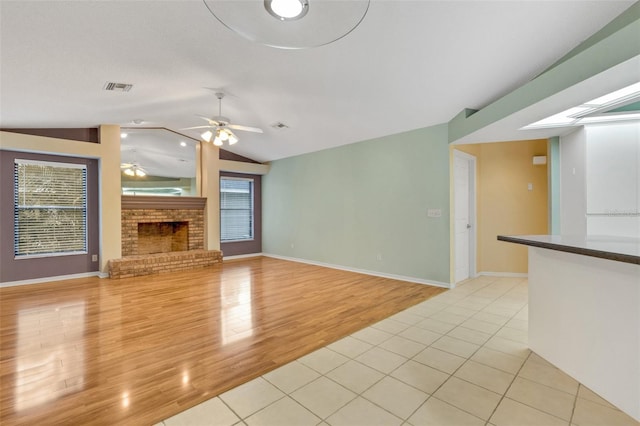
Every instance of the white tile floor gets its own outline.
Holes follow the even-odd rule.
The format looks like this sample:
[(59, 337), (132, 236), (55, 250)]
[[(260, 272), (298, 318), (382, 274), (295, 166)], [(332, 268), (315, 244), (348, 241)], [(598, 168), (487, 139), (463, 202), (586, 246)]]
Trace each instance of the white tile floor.
[(340, 426), (405, 425), (410, 426), (433, 425), (533, 425), (537, 426), (558, 425), (639, 425), (635, 421), (528, 349), (527, 344), (527, 281), (520, 278), (479, 277), (330, 345), (166, 420), (163, 425), (213, 425), (284, 426), (323, 425)]

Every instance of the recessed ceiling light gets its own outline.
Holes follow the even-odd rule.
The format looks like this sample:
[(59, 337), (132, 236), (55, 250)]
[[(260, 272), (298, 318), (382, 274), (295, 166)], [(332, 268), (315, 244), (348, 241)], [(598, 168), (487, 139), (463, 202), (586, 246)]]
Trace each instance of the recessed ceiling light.
[(269, 14), (282, 21), (298, 20), (305, 16), (309, 8), (309, 4), (308, 0), (265, 0), (264, 5)]
[(183, 141), (181, 141), (180, 144), (180, 146), (185, 147), (187, 146), (187, 143)]
[(202, 0), (215, 18), (222, 24), (239, 35), (251, 41), (272, 47), (286, 49), (304, 49), (322, 46), (337, 41), (351, 33), (362, 21), (367, 13), (371, 0), (268, 0), (236, 1)]
[(143, 123), (144, 121), (141, 119), (133, 119), (132, 122), (133, 124), (137, 124), (138, 125)]
[(127, 138), (128, 134), (124, 132), (122, 132), (120, 136), (121, 136), (121, 139), (123, 139)]

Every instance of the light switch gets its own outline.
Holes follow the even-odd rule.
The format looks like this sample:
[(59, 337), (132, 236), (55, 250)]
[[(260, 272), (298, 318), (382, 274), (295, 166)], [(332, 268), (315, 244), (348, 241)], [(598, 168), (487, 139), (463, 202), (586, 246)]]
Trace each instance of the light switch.
[(428, 209), (427, 213), (428, 217), (441, 217), (442, 215), (442, 213), (441, 209)]
[(528, 183), (528, 190), (531, 191), (533, 190), (533, 185), (532, 183)]

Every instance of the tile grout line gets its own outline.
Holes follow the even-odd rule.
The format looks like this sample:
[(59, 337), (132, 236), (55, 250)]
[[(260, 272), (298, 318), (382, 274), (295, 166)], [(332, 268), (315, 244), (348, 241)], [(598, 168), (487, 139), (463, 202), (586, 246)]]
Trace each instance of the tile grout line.
[[(443, 401), (433, 395), (442, 387), (442, 386), (450, 380), (454, 375), (466, 362), (470, 360), (472, 356), (484, 346), (484, 344), (478, 346), (478, 348), (470, 355), (466, 359), (458, 368), (451, 373), (445, 372), (442, 373), (449, 374), (449, 377), (435, 389), (432, 393), (428, 394), (428, 398), (407, 416), (406, 419), (400, 419), (404, 422), (408, 422), (408, 419), (412, 416), (428, 401), (432, 398), (434, 398), (451, 406), (451, 404), (445, 401)], [(379, 346), (382, 344), (391, 339), (392, 337), (397, 336), (405, 330), (411, 327), (415, 327), (417, 323), (410, 324), (404, 323), (400, 321), (394, 320), (390, 317), (389, 317), (384, 320), (389, 320), (395, 321), (407, 326), (405, 329), (397, 333), (388, 333), (393, 336), (388, 338), (377, 344), (374, 344), (373, 347), (378, 347), (384, 350), (395, 354), (396, 353)], [(454, 307), (459, 302), (469, 297), (473, 294), (477, 292), (490, 285), (492, 283), (488, 283), (480, 288), (470, 293), (458, 301), (440, 309), (426, 317), (423, 317), (423, 319), (431, 318), (434, 315), (440, 312), (442, 312), (449, 308)], [(379, 405), (363, 396), (363, 394), (385, 378), (385, 377), (389, 377), (393, 378), (394, 377), (387, 373), (382, 373), (385, 375), (377, 381), (366, 389), (357, 395), (358, 396), (363, 398), (370, 402), (376, 406), (393, 415), (398, 418), (398, 416), (383, 407), (380, 407)], [(433, 332), (441, 336), (431, 343), (432, 344), (426, 345), (425, 349), (431, 347), (435, 343), (452, 331), (459, 327), (461, 323), (459, 324), (450, 324), (454, 326), (454, 327), (446, 333), (444, 334)], [(504, 292), (492, 302), (487, 305), (488, 306), (490, 305), (513, 289), (517, 285), (515, 285), (510, 288)], [(467, 413), (480, 420), (484, 420), (471, 413), (456, 406), (452, 405), (453, 407)], [(413, 358), (407, 358), (402, 355), (396, 354), (401, 356), (407, 360), (391, 372), (395, 371), (403, 365), (405, 365), (409, 360), (413, 360)], [(461, 378), (457, 377), (455, 378), (462, 380), (473, 385), (478, 386), (491, 392), (494, 392), (483, 387), (467, 381)], [(408, 386), (421, 392), (425, 392), (409, 384), (408, 384), (401, 380), (399, 381)], [(515, 313), (510, 317), (509, 316), (507, 322), (512, 319), (520, 312), (520, 311), (522, 308)], [(467, 321), (473, 317), (478, 313), (484, 311), (481, 309), (467, 318)], [(503, 325), (490, 336), (493, 337), (506, 325)], [(460, 357), (460, 355), (456, 354), (452, 354), (452, 353), (445, 350), (440, 350), (449, 354)], [(468, 343), (473, 344), (475, 343), (463, 341), (464, 340), (449, 336), (451, 338), (462, 341)], [(407, 340), (421, 344), (425, 344), (411, 339), (405, 338)], [(367, 342), (356, 337), (355, 338), (362, 341), (366, 343), (372, 344), (371, 342)], [(423, 364), (418, 361), (414, 361), (431, 368), (434, 368), (424, 364)], [(332, 415), (339, 410), (345, 406), (343, 406), (330, 415)], [(412, 314), (414, 315), (422, 317), (422, 315), (416, 314)], [(357, 362), (354, 358), (349, 358), (354, 361)], [(349, 403), (356, 399), (354, 397)], [(477, 330), (473, 330), (471, 331), (480, 332)], [(465, 316), (465, 315), (456, 314), (456, 315)], [(435, 370), (443, 372), (441, 370), (435, 369)], [(337, 367), (331, 370), (332, 371), (339, 367)], [(406, 311), (406, 310), (398, 313), (398, 314)], [(465, 308), (465, 309), (472, 310), (472, 309)], [(367, 351), (372, 349), (370, 347)], [(428, 331), (434, 331), (426, 329)], [(486, 367), (494, 368), (490, 366)], [(375, 370), (380, 372), (379, 370), (373, 369)], [(372, 326), (369, 327), (376, 328)], [(514, 376), (514, 381), (516, 376)], [(328, 376), (327, 378), (331, 380)], [(483, 365), (485, 364), (479, 363)], [(326, 420), (326, 418), (322, 420)]]
[[(463, 363), (451, 373), (446, 372), (414, 360), (414, 361), (441, 372), (449, 375), (449, 377), (430, 394), (427, 393), (390, 375), (390, 373), (385, 373), (360, 362), (354, 358), (347, 356), (328, 347), (329, 345), (324, 346), (318, 350), (323, 348), (327, 349), (348, 359), (349, 360), (333, 368), (325, 373), (321, 373), (303, 363), (302, 364), (320, 374), (320, 377), (324, 377), (336, 384), (355, 394), (356, 396), (324, 418), (322, 418), (315, 413), (314, 413), (288, 393), (284, 391), (264, 377), (264, 375), (258, 376), (282, 392), (284, 395), (266, 406), (250, 414), (243, 418), (228, 405), (220, 396), (222, 394), (215, 396), (240, 419), (240, 422), (245, 422), (246, 419), (282, 400), (287, 396), (313, 415), (321, 419), (320, 423), (325, 422), (331, 416), (359, 397), (360, 397), (371, 403), (384, 411), (405, 422), (408, 422), (408, 419), (422, 406), (433, 397), (451, 406), (451, 404), (436, 397), (434, 395), (445, 383), (449, 381), (460, 368), (479, 350), (485, 346), (482, 344), (470, 355), (466, 357)], [(385, 378), (389, 377), (399, 381), (404, 384), (428, 395), (427, 399), (421, 404), (405, 419), (401, 418), (387, 409), (364, 397), (363, 394)], [(378, 380), (361, 392), (357, 393), (352, 390), (345, 387), (326, 375), (350, 361), (358, 362), (384, 375)], [(373, 327), (374, 324), (364, 327), (361, 331), (371, 327), (377, 330), (390, 334), (390, 337), (376, 344), (369, 342), (353, 336), (356, 332), (344, 337), (351, 337), (362, 342), (372, 345), (373, 346), (362, 353), (365, 353), (376, 347), (406, 359), (404, 362), (393, 370), (391, 372), (395, 371), (410, 360), (414, 357), (408, 358), (401, 354), (398, 354), (385, 348), (380, 346), (381, 345), (393, 337), (398, 336), (413, 342), (423, 345), (425, 344), (414, 340), (398, 335), (407, 329), (412, 327), (416, 327), (416, 324), (425, 319), (431, 319), (438, 321), (437, 319), (433, 319), (432, 316), (453, 307), (458, 303), (489, 286), (497, 280), (494, 280), (471, 292), (460, 299), (452, 303), (443, 303), (446, 305), (427, 316), (419, 315), (421, 314), (409, 313), (422, 318), (423, 319), (415, 323), (407, 323), (392, 319), (391, 317), (402, 313), (423, 303), (427, 302), (436, 298), (437, 296), (419, 303), (411, 307), (390, 316), (377, 322), (388, 320), (391, 320), (407, 326), (404, 329), (396, 333), (393, 333)], [(462, 323), (454, 324), (443, 322), (449, 325), (453, 325), (453, 328), (444, 334), (427, 329), (426, 330), (440, 335), (441, 336), (425, 347), (425, 349), (431, 347), (435, 343), (452, 331), (461, 326)], [(489, 306), (514, 289), (519, 284), (515, 284), (505, 291), (503, 292), (490, 303), (485, 306), (485, 308)], [(477, 311), (473, 314), (467, 317), (465, 321), (471, 319), (480, 312), (484, 312), (484, 308)], [(461, 378), (455, 377), (458, 379), (495, 393), (494, 391), (487, 389), (483, 387), (467, 381)], [(524, 306), (507, 319), (507, 323), (517, 315), (524, 307)], [(456, 406), (452, 405), (452, 406), (477, 418), (479, 418), (473, 414)], [(493, 337), (507, 325), (503, 325), (490, 336)], [(475, 344), (455, 337), (449, 336), (449, 337), (466, 343)], [(449, 352), (445, 350), (437, 349), (449, 354), (460, 357), (460, 355)], [(470, 311), (475, 311), (475, 309), (461, 307)], [(467, 316), (465, 315), (452, 313), (452, 314), (462, 316)], [(471, 331), (480, 332), (479, 330), (470, 329)], [(296, 389), (299, 389), (307, 385), (308, 383)], [(294, 362), (299, 362), (298, 359), (291, 361)], [(310, 383), (318, 379), (319, 377), (309, 382)], [(493, 315), (504, 316), (499, 314), (495, 314)], [(493, 368), (490, 365), (486, 367)], [(449, 293), (441, 293), (445, 295)], [(530, 356), (530, 353), (527, 358)]]
[[(451, 374), (444, 372), (442, 373), (449, 374), (449, 377), (439, 386), (432, 393), (428, 394), (420, 389), (416, 388), (413, 386), (404, 382), (403, 380), (396, 379), (388, 373), (381, 372), (381, 371), (367, 365), (361, 363), (354, 358), (348, 358), (352, 361), (357, 362), (383, 374), (383, 377), (382, 377), (371, 385), (361, 392), (356, 394), (356, 398), (352, 399), (344, 405), (339, 408), (322, 420), (325, 421), (331, 416), (359, 397), (363, 398), (374, 405), (390, 414), (399, 419), (403, 422), (408, 422), (408, 419), (428, 401), (433, 397), (437, 399), (434, 395), (440, 387), (446, 383), (464, 363), (457, 369)], [(404, 419), (391, 412), (385, 408), (379, 405), (374, 402), (363, 396), (363, 394), (374, 386), (378, 383), (385, 379), (387, 376), (393, 379), (398, 380), (402, 383), (412, 388), (424, 393), (428, 395), (427, 399), (422, 403), (414, 410)], [(397, 333), (392, 333), (386, 332), (392, 336), (376, 344), (374, 344), (350, 335), (350, 337), (354, 338), (361, 341), (372, 345), (372, 348), (367, 349), (364, 353), (376, 347), (377, 347), (388, 352), (393, 353), (402, 357), (405, 358), (405, 361), (391, 372), (395, 371), (402, 366), (408, 363), (408, 361), (413, 360), (413, 358), (407, 358), (403, 355), (388, 350), (380, 346), (381, 345), (393, 337), (397, 336), (408, 328), (416, 326), (417, 323), (411, 324), (404, 323), (400, 321), (392, 319), (391, 316), (380, 321), (391, 320), (408, 326), (402, 330)], [(414, 314), (413, 315), (419, 316), (425, 319), (430, 318), (434, 314), (445, 310), (455, 305), (456, 304), (451, 304), (443, 308), (426, 317), (422, 317), (422, 315)], [(345, 364), (346, 362), (332, 369), (326, 373), (321, 375), (324, 377), (343, 387), (341, 384), (336, 382), (332, 379), (325, 375)], [(426, 345), (425, 349), (431, 347), (431, 345), (439, 340), (448, 334), (441, 334), (440, 337), (433, 342), (429, 345)], [(467, 358), (467, 362), (473, 354), (483, 346), (479, 344), (479, 348), (472, 354)], [(334, 352), (344, 356), (345, 355), (326, 347), (324, 347)], [(411, 339), (405, 338), (410, 341), (422, 344), (421, 342), (417, 342)], [(481, 290), (479, 289), (469, 294), (471, 294)], [(491, 284), (490, 283), (482, 287), (483, 288)], [(472, 315), (466, 319), (469, 319), (474, 316)], [(478, 417), (470, 413), (468, 414), (472, 415), (477, 418)], [(406, 310), (398, 313), (394, 315), (407, 311)], [(372, 324), (370, 327), (376, 328)], [(441, 401), (451, 405), (445, 401), (439, 400)], [(350, 389), (346, 389), (352, 392), (354, 392)], [(461, 299), (462, 300), (470, 296), (466, 296), (465, 298)], [(506, 294), (509, 290), (502, 294)], [(413, 361), (419, 363), (425, 365), (417, 361)], [(375, 328), (377, 330), (384, 331), (379, 329)], [(460, 409), (460, 408), (454, 406), (455, 408)], [(427, 367), (434, 368), (427, 365)], [(461, 409), (461, 411), (468, 412)], [(455, 354), (451, 355), (460, 356)], [(363, 330), (367, 328), (366, 326)], [(431, 329), (427, 331), (432, 331)], [(435, 334), (440, 334), (439, 332)], [(443, 351), (449, 353), (451, 352)], [(440, 371), (442, 370), (434, 369)], [(454, 329), (458, 327), (456, 326)], [(357, 355), (359, 356), (363, 354)]]
[(578, 396), (580, 392), (580, 387), (583, 386), (580, 382), (578, 385), (578, 387), (573, 404), (572, 410), (570, 418), (569, 424), (573, 424), (573, 419), (575, 414), (575, 410), (577, 405)]
[[(487, 420), (482, 419), (478, 417), (474, 414), (469, 412), (468, 411), (442, 400), (435, 396), (435, 393), (447, 383), (455, 374), (463, 366), (482, 348), (485, 346), (482, 344), (470, 355), (469, 355), (464, 362), (451, 373), (444, 373), (450, 376), (438, 386), (421, 405), (417, 407), (405, 421), (407, 421), (413, 415), (426, 403), (432, 398), (434, 398), (438, 400), (454, 407), (474, 417), (485, 421), (485, 423), (488, 423), (491, 417), (504, 397), (509, 388), (502, 394), (500, 400), (496, 406)], [(491, 390), (484, 387), (468, 381), (462, 378), (456, 376), (457, 379), (461, 380), (489, 391), (498, 394)], [(490, 283), (477, 290), (459, 300), (463, 300), (475, 293), (490, 285)], [(517, 315), (524, 307), (524, 306), (519, 310), (507, 319), (507, 323)], [(461, 326), (458, 323), (455, 327), (445, 334), (441, 335), (441, 337), (447, 336), (449, 333), (459, 327)], [(495, 299), (494, 298), (494, 302), (502, 296), (506, 294), (513, 289), (515, 285), (513, 287), (501, 294), (501, 296)], [(495, 331), (490, 337), (493, 337), (506, 325), (503, 325)], [(453, 355), (461, 357), (460, 355), (436, 348), (434, 348)], [(518, 373), (523, 366), (526, 361), (531, 354), (530, 352), (518, 371)], [(432, 347), (433, 344), (440, 340), (440, 338), (430, 344), (427, 348)], [(513, 382), (517, 376), (517, 372), (509, 386), (510, 387)], [(495, 368), (481, 363), (479, 363), (485, 366), (491, 368)], [(475, 314), (467, 318), (469, 319), (475, 316)], [(482, 312), (484, 310), (480, 310), (476, 313)], [(453, 304), (448, 307), (454, 306), (456, 304)], [(465, 341), (461, 339), (457, 339), (457, 340)], [(431, 316), (427, 317), (431, 319)], [(491, 303), (487, 305), (488, 307)], [(455, 338), (450, 336), (449, 336), (451, 338)], [(501, 371), (503, 370), (495, 369)], [(476, 330), (472, 330), (475, 331), (480, 331)], [(474, 343), (470, 342), (466, 342), (469, 343)]]
[[(501, 397), (498, 403), (487, 420), (487, 422), (489, 422), (506, 396), (521, 371), (524, 367), (526, 363), (530, 358), (532, 353), (533, 353), (531, 350), (530, 352), (527, 356), (522, 364), (514, 376), (514, 377), (509, 385)], [(542, 410), (537, 410), (540, 411)]]

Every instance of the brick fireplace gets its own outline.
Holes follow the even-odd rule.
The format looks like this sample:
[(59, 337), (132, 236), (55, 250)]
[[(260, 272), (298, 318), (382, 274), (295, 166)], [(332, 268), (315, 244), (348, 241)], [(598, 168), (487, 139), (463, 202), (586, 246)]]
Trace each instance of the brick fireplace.
[[(163, 227), (165, 233), (172, 228), (172, 223), (184, 223), (188, 231), (186, 237), (188, 242), (184, 250), (204, 250), (204, 209), (187, 208), (176, 208), (172, 209), (162, 208), (140, 208), (128, 209), (122, 208), (122, 253), (123, 257), (168, 251), (173, 250), (161, 250), (162, 238), (159, 233)], [(143, 224), (147, 225), (142, 227), (142, 251), (140, 245), (140, 226)], [(149, 247), (150, 244), (157, 244), (157, 250), (153, 251), (154, 247)], [(156, 235), (149, 234), (155, 231)], [(166, 245), (167, 235), (164, 239)]]
[(222, 261), (222, 252), (218, 250), (204, 250), (205, 220), (204, 207), (207, 199), (195, 197), (174, 197), (122, 196), (122, 258), (109, 261), (110, 278), (121, 278), (184, 270), (213, 265)]
[(188, 250), (188, 238), (189, 222), (184, 221), (180, 222), (162, 222), (138, 223), (138, 254), (142, 255), (145, 254), (164, 253), (178, 251), (184, 251)]

